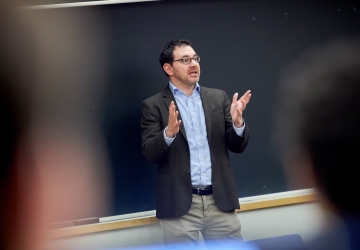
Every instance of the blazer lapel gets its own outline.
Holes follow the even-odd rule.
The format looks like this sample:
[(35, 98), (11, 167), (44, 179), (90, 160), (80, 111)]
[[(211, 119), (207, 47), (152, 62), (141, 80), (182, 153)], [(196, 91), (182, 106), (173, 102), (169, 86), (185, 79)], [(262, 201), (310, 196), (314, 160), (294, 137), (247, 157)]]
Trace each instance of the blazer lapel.
[(203, 107), (204, 111), (206, 125), (207, 135), (208, 142), (210, 143), (211, 138), (212, 120), (212, 114), (211, 99), (210, 94), (206, 88), (202, 87), (200, 87), (200, 93)]
[[(168, 86), (164, 89), (163, 94), (163, 95), (165, 103), (167, 110), (169, 109), (171, 101), (174, 101), (176, 108), (176, 109), (179, 113), (178, 118), (178, 120), (182, 120), (181, 114), (178, 108), (178, 106), (169, 86)], [(187, 138), (184, 125), (183, 126), (183, 121), (180, 125), (180, 131), (184, 137), (187, 142)]]

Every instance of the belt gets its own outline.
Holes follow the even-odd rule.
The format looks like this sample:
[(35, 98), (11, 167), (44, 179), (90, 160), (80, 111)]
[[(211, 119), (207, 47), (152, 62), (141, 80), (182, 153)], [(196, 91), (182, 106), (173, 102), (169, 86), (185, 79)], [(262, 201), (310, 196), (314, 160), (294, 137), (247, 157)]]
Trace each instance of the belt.
[(210, 185), (211, 186), (201, 187), (196, 187), (198, 188), (193, 187), (192, 192), (193, 190), (193, 194), (204, 196), (202, 195), (209, 195), (213, 193), (212, 190), (212, 186)]

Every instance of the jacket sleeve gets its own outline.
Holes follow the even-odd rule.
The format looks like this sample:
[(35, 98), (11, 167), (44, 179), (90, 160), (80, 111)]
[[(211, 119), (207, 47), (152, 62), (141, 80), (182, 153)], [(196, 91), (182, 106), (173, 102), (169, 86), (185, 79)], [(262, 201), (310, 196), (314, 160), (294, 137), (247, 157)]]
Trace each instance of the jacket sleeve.
[(167, 154), (169, 147), (166, 143), (164, 137), (163, 132), (166, 125), (164, 122), (164, 118), (161, 116), (162, 114), (159, 107), (149, 100), (145, 100), (142, 104), (141, 128), (142, 138), (142, 151), (146, 159), (151, 163), (156, 164), (160, 162)]

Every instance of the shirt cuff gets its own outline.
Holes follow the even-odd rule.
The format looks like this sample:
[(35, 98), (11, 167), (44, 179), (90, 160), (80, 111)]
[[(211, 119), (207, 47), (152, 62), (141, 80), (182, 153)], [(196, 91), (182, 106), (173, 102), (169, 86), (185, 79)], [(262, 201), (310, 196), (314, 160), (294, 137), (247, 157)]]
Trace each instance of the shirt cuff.
[(167, 145), (170, 146), (173, 142), (176, 137), (176, 135), (172, 138), (167, 137), (165, 131), (167, 127), (163, 130), (163, 132), (164, 138)]
[(244, 136), (245, 122), (243, 119), (243, 126), (239, 128), (234, 125), (234, 124), (233, 122), (233, 127), (237, 135), (242, 137)]

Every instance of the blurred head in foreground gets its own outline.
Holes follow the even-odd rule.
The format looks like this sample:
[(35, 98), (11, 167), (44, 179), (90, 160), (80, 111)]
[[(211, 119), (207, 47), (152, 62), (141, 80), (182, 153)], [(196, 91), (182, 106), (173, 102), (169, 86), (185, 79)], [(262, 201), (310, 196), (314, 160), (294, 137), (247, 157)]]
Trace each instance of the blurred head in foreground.
[[(87, 19), (76, 20), (75, 15), (57, 16), (50, 13), (38, 13), (15, 10), (1, 2), (0, 7), (0, 112), (2, 123), (0, 181), (0, 249), (42, 249), (47, 238), (46, 231), (50, 223), (93, 217), (104, 212), (108, 205), (107, 186), (108, 180), (106, 155), (96, 121), (91, 116), (92, 105), (87, 101), (97, 98), (90, 93), (100, 93), (94, 82), (102, 82), (103, 69), (101, 67), (94, 70), (89, 62), (102, 62), (96, 41), (91, 38), (92, 34), (83, 31), (81, 36), (76, 36), (82, 29)], [(67, 23), (74, 23), (69, 29)], [(83, 40), (87, 40), (86, 45)]]
[(335, 213), (343, 219), (348, 230), (352, 246), (360, 242), (352, 242), (356, 237), (351, 239), (353, 232), (359, 233), (360, 225), (360, 204), (356, 199), (358, 195), (358, 167), (360, 163), (360, 38), (345, 40), (336, 40), (326, 45), (314, 48), (306, 52), (284, 72), (277, 98), (276, 139), (279, 143), (285, 170), (287, 174), (290, 185), (296, 186), (298, 182), (305, 182), (318, 189), (321, 203), (326, 210)]

